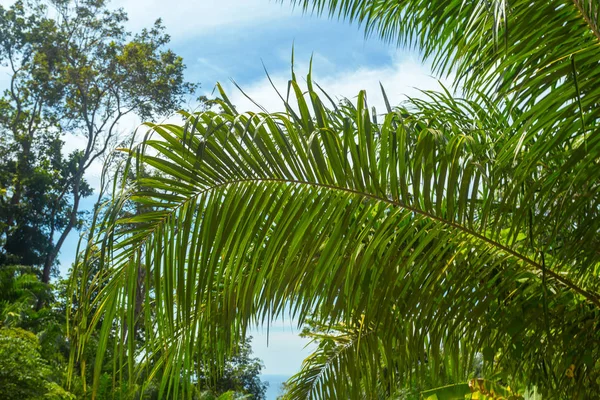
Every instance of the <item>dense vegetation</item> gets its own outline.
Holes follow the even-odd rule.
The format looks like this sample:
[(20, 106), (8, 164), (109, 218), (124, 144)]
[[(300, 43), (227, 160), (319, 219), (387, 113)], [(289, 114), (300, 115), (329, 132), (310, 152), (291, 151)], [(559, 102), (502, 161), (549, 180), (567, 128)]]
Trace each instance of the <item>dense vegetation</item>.
[[(80, 300), (95, 309), (95, 318), (108, 317), (124, 330), (135, 325), (134, 293), (142, 285), (147, 295), (143, 308), (156, 314), (144, 350), (122, 349), (123, 363), (141, 357), (161, 357), (166, 366), (162, 384), (178, 396), (189, 389), (178, 385), (181, 374), (194, 376), (194, 366), (188, 361), (209, 350), (217, 360), (253, 320), (268, 321), (289, 307), (301, 324), (310, 319), (319, 348), (287, 386), (287, 398), (393, 398), (470, 396), (471, 392), (493, 397), (522, 395), (549, 398), (593, 398), (600, 392), (599, 179), (600, 137), (597, 133), (600, 93), (599, 3), (587, 0), (433, 1), (300, 0), (293, 2), (309, 11), (341, 17), (362, 24), (366, 32), (388, 41), (418, 48), (440, 75), (454, 73), (459, 95), (433, 92), (379, 114), (371, 112), (364, 91), (353, 101), (332, 105), (308, 74), (304, 88), (292, 71), (283, 113), (239, 113), (221, 89), (219, 109), (186, 115), (185, 124), (146, 125), (155, 133), (134, 148), (121, 170), (138, 178), (119, 182), (107, 207), (97, 218), (79, 269), (87, 275), (89, 260), (100, 263), (110, 289), (94, 300), (81, 291)], [(129, 201), (149, 208), (135, 216), (120, 218), (120, 211)], [(97, 322), (81, 317), (80, 331), (97, 329)], [(144, 283), (135, 278), (140, 264), (145, 268)], [(139, 176), (141, 171), (154, 171), (155, 176)]]
[[(285, 399), (391, 398), (595, 398), (600, 391), (600, 85), (600, 6), (594, 0), (429, 0), (294, 0), (306, 11), (340, 17), (363, 25), (366, 34), (419, 50), (439, 75), (455, 75), (455, 92), (427, 92), (396, 107), (385, 98), (386, 110), (371, 111), (364, 91), (353, 100), (336, 103), (314, 83), (310, 69), (303, 85), (293, 72), (282, 100), (285, 112), (239, 113), (220, 86), (214, 106), (196, 113), (181, 112), (182, 124), (146, 124), (149, 135), (105, 166), (115, 176), (106, 199), (96, 205), (69, 280), (50, 291), (47, 284), (65, 233), (82, 226), (78, 202), (92, 191), (83, 178), (87, 167), (111, 148), (113, 122), (129, 109), (148, 120), (173, 110), (193, 88), (182, 79), (183, 60), (162, 47), (169, 42), (160, 24), (131, 38), (122, 30), (123, 13), (106, 11), (103, 2), (84, 2), (81, 10), (66, 0), (55, 2), (59, 17), (50, 20), (35, 7), (1, 8), (2, 56), (13, 67), (13, 83), (2, 100), (3, 157), (2, 176), (2, 288), (2, 326), (0, 340), (0, 380), (20, 397), (34, 396), (153, 396), (161, 398), (199, 398), (204, 388), (218, 395), (227, 390), (260, 395), (259, 363), (249, 358), (245, 332), (251, 324), (270, 321), (288, 309), (319, 346), (286, 385)], [(60, 137), (65, 132), (84, 135), (89, 146), (63, 160)], [(99, 35), (89, 43), (69, 39), (78, 23)], [(248, 373), (231, 379), (236, 363), (244, 365)], [(90, 59), (80, 49), (99, 46)], [(97, 122), (92, 110), (107, 118)], [(3, 371), (21, 371), (7, 377)]]
[[(158, 398), (160, 390), (158, 379), (145, 375), (146, 387), (123, 380), (129, 374), (118, 366), (119, 335), (113, 330), (99, 340), (99, 331), (89, 333), (86, 350), (79, 354), (68, 336), (67, 309), (73, 312), (81, 306), (71, 294), (70, 284), (89, 285), (80, 275), (71, 274), (70, 281), (59, 279), (57, 257), (70, 233), (75, 230), (83, 232), (90, 219), (90, 207), (81, 203), (95, 191), (85, 174), (99, 161), (108, 159), (115, 146), (128, 142), (129, 135), (122, 136), (119, 124), (130, 113), (149, 120), (173, 113), (194, 91), (197, 85), (185, 81), (183, 59), (167, 48), (170, 39), (160, 21), (134, 35), (125, 30), (126, 13), (122, 10), (110, 10), (102, 0), (73, 1), (53, 0), (47, 1), (16, 2), (9, 7), (0, 6), (0, 63), (9, 70), (10, 81), (0, 98), (0, 399), (54, 399), (91, 398), (91, 382), (96, 379), (96, 398)], [(249, 339), (239, 338), (225, 362), (226, 367), (218, 376), (205, 373), (194, 380), (193, 385), (198, 397), (209, 399), (227, 393), (231, 398), (249, 394), (260, 400), (265, 396), (265, 387), (258, 377), (263, 364), (251, 356)], [(139, 326), (132, 329), (134, 346), (141, 347), (145, 341)], [(101, 363), (93, 362), (100, 343), (105, 346)], [(102, 287), (96, 286), (90, 296), (97, 296)], [(210, 371), (206, 366), (199, 364), (196, 369)], [(68, 151), (64, 149), (66, 140), (72, 142)], [(73, 149), (73, 142), (83, 144)], [(106, 272), (96, 269), (98, 276)]]

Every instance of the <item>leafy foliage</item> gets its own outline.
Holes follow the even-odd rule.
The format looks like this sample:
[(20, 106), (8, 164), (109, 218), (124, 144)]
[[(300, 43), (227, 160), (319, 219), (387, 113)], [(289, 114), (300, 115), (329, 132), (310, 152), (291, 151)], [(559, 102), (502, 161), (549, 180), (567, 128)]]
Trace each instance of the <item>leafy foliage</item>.
[[(148, 120), (172, 112), (198, 86), (183, 80), (183, 59), (165, 47), (170, 39), (159, 19), (151, 28), (132, 35), (125, 30), (126, 13), (122, 10), (109, 10), (105, 1), (34, 0), (29, 2), (17, 1), (9, 7), (0, 7), (0, 63), (8, 67), (10, 82), (0, 99), (0, 128), (3, 138), (0, 144), (0, 180), (3, 190), (0, 194), (0, 241), (4, 263), (12, 264), (19, 263), (40, 268), (43, 283), (48, 283), (60, 249), (71, 231), (80, 227), (83, 216), (80, 209), (81, 199), (92, 195), (92, 189), (84, 178), (85, 172), (123, 139), (116, 138), (122, 118), (133, 113)], [(63, 156), (63, 149), (66, 135), (82, 137), (85, 144)]]
[(49, 366), (45, 363), (40, 354), (40, 346), (36, 336), (30, 332), (17, 328), (8, 329), (4, 328), (0, 330), (0, 396), (4, 399), (38, 399), (43, 397), (56, 400), (63, 399), (75, 399), (73, 395), (63, 390), (53, 379), (53, 374)]
[(217, 377), (205, 375), (204, 382), (199, 382), (201, 387), (206, 387), (210, 388), (210, 392), (219, 394), (218, 400), (222, 396), (231, 393), (235, 399), (240, 398), (247, 398), (255, 400), (264, 400), (267, 387), (260, 379), (260, 372), (264, 368), (260, 359), (252, 357), (251, 340), (253, 339), (251, 337), (242, 340), (235, 350), (232, 356), (227, 358), (222, 373)]
[[(438, 360), (434, 360), (435, 354), (425, 352), (420, 362), (425, 365), (418, 379), (414, 376), (404, 377), (403, 381), (390, 384), (390, 371), (394, 371), (399, 360), (394, 358), (390, 359), (382, 355), (381, 348), (384, 344), (379, 338), (385, 335), (380, 333), (372, 327), (362, 326), (362, 321), (358, 321), (355, 325), (321, 325), (309, 320), (302, 334), (318, 346), (316, 351), (304, 360), (301, 370), (287, 381), (281, 400), (300, 398), (331, 398), (340, 393), (350, 394), (355, 398), (392, 399), (421, 399), (421, 393), (428, 389), (457, 382), (464, 382), (472, 376), (480, 374), (483, 360), (480, 356), (468, 361), (472, 363), (456, 376), (456, 364), (465, 365), (465, 360), (438, 355)], [(378, 364), (377, 368), (354, 368), (366, 361)], [(340, 382), (336, 382), (336, 376), (341, 374), (349, 378)], [(463, 384), (462, 389), (466, 388), (469, 395), (468, 384)], [(439, 394), (437, 390), (431, 392)]]
[[(185, 66), (182, 58), (167, 48), (170, 40), (160, 19), (151, 27), (133, 35), (125, 29), (126, 14), (122, 9), (110, 10), (105, 1), (35, 0), (15, 2), (9, 6), (0, 6), (0, 62), (9, 71), (10, 81), (0, 97), (0, 261), (0, 350), (1, 398), (90, 398), (88, 385), (94, 375), (98, 379), (97, 398), (157, 398), (159, 389), (150, 375), (146, 386), (114, 381), (115, 374), (127, 377), (127, 373), (118, 368), (118, 336), (113, 332), (100, 342), (98, 332), (90, 332), (86, 349), (74, 363), (71, 357), (74, 343), (66, 339), (66, 309), (78, 310), (77, 300), (69, 297), (69, 284), (88, 287), (87, 278), (95, 282), (104, 280), (101, 270), (90, 265), (90, 275), (72, 274), (70, 284), (60, 280), (50, 283), (51, 274), (56, 272), (56, 258), (66, 238), (72, 230), (81, 228), (87, 216), (81, 209), (81, 201), (93, 193), (84, 176), (91, 165), (104, 157), (123, 137), (117, 139), (119, 124), (125, 116), (133, 114), (148, 120), (173, 112), (198, 86), (184, 80), (183, 73)], [(262, 367), (259, 360), (252, 358), (248, 341), (241, 341), (233, 358), (228, 358), (226, 374), (219, 380), (206, 372), (201, 383), (194, 382), (197, 390), (211, 388), (214, 393), (231, 392), (228, 396), (242, 397), (242, 393), (250, 393), (257, 399), (264, 398), (264, 387), (258, 376)], [(83, 138), (85, 145), (68, 153), (64, 149), (66, 141), (74, 136)], [(132, 331), (134, 347), (145, 342), (136, 326)], [(105, 288), (101, 285), (86, 294), (93, 299)], [(96, 363), (95, 354), (104, 345), (102, 362)], [(71, 394), (62, 389), (68, 382)], [(67, 366), (71, 377), (67, 383)]]
[[(576, 190), (566, 173), (573, 168), (576, 175), (593, 174), (591, 159), (555, 159), (552, 154), (545, 162), (556, 167), (541, 171), (536, 165), (526, 177), (516, 173), (515, 165), (527, 164), (528, 152), (512, 153), (514, 109), (483, 108), (478, 101), (458, 100), (431, 92), (429, 102), (417, 100), (385, 115), (382, 123), (373, 122), (363, 92), (356, 103), (328, 111), (312, 87), (308, 76), (311, 113), (296, 80), (289, 82), (297, 103), (284, 114), (237, 114), (223, 95), (222, 113), (207, 112), (188, 116), (188, 125), (149, 125), (161, 140), (149, 139), (132, 152), (137, 164), (155, 167), (165, 177), (143, 178), (117, 195), (95, 239), (104, 250), (100, 262), (110, 275), (107, 290), (93, 302), (100, 314), (132, 326), (130, 303), (137, 284), (132, 267), (142, 262), (151, 267), (144, 285), (153, 296), (147, 306), (157, 315), (156, 322), (145, 335), (169, 346), (163, 362), (178, 371), (192, 371), (185, 361), (208, 341), (219, 351), (252, 319), (278, 315), (288, 301), (300, 321), (314, 313), (332, 323), (351, 323), (360, 315), (362, 324), (377, 329), (380, 357), (397, 361), (389, 372), (389, 385), (411, 375), (422, 375), (424, 351), (431, 354), (431, 362), (439, 363), (442, 349), (445, 357), (453, 357), (457, 377), (481, 350), (488, 373), (502, 371), (504, 379), (535, 384), (550, 391), (595, 390), (593, 359), (598, 347), (595, 329), (583, 328), (582, 321), (597, 326), (597, 278), (587, 267), (595, 256), (595, 245), (579, 241), (582, 227), (574, 224), (581, 215), (571, 211), (563, 225), (564, 215), (537, 211), (564, 199), (565, 191)], [(154, 211), (118, 220), (118, 207), (125, 200), (153, 206)], [(530, 238), (552, 238), (552, 247), (538, 250)], [(563, 373), (573, 361), (578, 363), (576, 379), (567, 378)], [(529, 199), (524, 188), (533, 185), (544, 195)], [(586, 210), (591, 199), (575, 197), (574, 204)], [(381, 364), (364, 359), (360, 367), (378, 369)], [(168, 369), (164, 376), (166, 387), (175, 376)], [(164, 189), (162, 193), (148, 192), (146, 188)], [(131, 228), (114, 230), (125, 223)]]
[[(131, 369), (136, 358), (160, 358), (163, 392), (178, 395), (180, 378), (195, 375), (193, 360), (209, 351), (219, 361), (252, 322), (267, 322), (289, 306), (302, 324), (310, 315), (323, 327), (345, 326), (345, 337), (327, 338), (296, 378), (293, 398), (358, 398), (382, 391), (386, 396), (410, 386), (450, 378), (457, 383), (470, 379), (474, 360), (483, 357), (480, 375), (521, 392), (532, 386), (549, 398), (588, 398), (599, 392), (600, 321), (599, 184), (600, 137), (597, 131), (599, 60), (597, 7), (586, 1), (510, 2), (305, 0), (295, 4), (364, 23), (366, 32), (421, 48), (439, 73), (455, 72), (464, 97), (429, 92), (381, 115), (370, 111), (364, 91), (352, 102), (326, 107), (328, 96), (318, 92), (309, 72), (303, 89), (292, 71), (283, 113), (238, 113), (220, 87), (220, 112), (183, 113), (185, 124), (147, 124), (151, 132), (132, 150), (122, 172), (138, 178), (115, 185), (112, 202), (98, 216), (79, 267), (86, 275), (91, 257), (106, 274), (101, 283), (107, 287), (94, 300), (81, 295), (80, 303), (96, 313), (78, 324), (80, 351), (102, 317), (101, 339), (113, 330), (128, 332), (143, 319), (148, 340), (143, 349), (133, 348), (129, 335), (123, 335), (122, 358)], [(137, 268), (146, 266), (144, 314), (134, 314)], [(130, 201), (153, 209), (124, 219), (121, 210)], [(143, 169), (155, 169), (156, 176), (141, 176)], [(93, 258), (91, 248), (101, 249)]]
[(46, 286), (41, 284), (35, 272), (31, 267), (17, 266), (3, 266), (0, 270), (0, 325), (7, 327), (32, 324), (37, 317), (36, 312), (33, 308), (39, 298), (48, 299), (50, 295)]

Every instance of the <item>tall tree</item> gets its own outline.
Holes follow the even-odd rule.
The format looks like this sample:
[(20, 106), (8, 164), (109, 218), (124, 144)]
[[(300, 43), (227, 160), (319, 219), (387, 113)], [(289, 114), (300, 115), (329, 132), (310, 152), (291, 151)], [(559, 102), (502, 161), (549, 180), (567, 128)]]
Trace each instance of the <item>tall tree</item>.
[[(306, 8), (363, 22), (368, 32), (419, 47), (441, 73), (455, 70), (465, 98), (454, 98), (447, 93), (429, 93), (426, 101), (413, 100), (380, 116), (371, 114), (364, 91), (352, 103), (328, 106), (308, 74), (306, 91), (293, 76), (289, 84), (293, 104), (286, 104), (286, 113), (238, 113), (221, 90), (221, 111), (190, 114), (184, 126), (147, 124), (157, 135), (132, 151), (132, 167), (154, 168), (165, 175), (160, 179), (145, 178), (118, 190), (90, 244), (102, 244), (101, 265), (110, 275), (108, 290), (94, 300), (98, 317), (107, 316), (117, 324), (128, 324), (136, 288), (135, 269), (143, 261), (149, 268), (146, 286), (154, 295), (147, 305), (157, 311), (152, 343), (138, 353), (126, 352), (129, 360), (160, 350), (164, 365), (173, 366), (162, 375), (166, 385), (194, 372), (189, 362), (210, 342), (218, 355), (254, 320), (266, 321), (290, 306), (301, 322), (313, 314), (320, 326), (358, 327), (356, 343), (371, 349), (322, 363), (324, 373), (306, 374), (316, 385), (295, 381), (300, 398), (358, 398), (377, 392), (382, 383), (390, 394), (407, 382), (422, 383), (444, 369), (461, 379), (469, 379), (473, 358), (483, 357), (481, 374), (515, 390), (535, 386), (548, 398), (590, 398), (600, 392), (600, 252), (600, 171), (599, 98), (600, 55), (597, 2), (580, 0), (463, 2), (407, 0), (403, 1), (297, 1)], [(151, 212), (119, 220), (118, 211), (126, 199), (155, 206)], [(135, 229), (115, 230), (124, 223), (139, 223)], [(78, 329), (95, 329), (93, 322)], [(148, 186), (163, 192), (149, 193)]]
[[(0, 127), (6, 134), (3, 151), (7, 161), (3, 164), (2, 229), (5, 252), (24, 262), (41, 267), (42, 282), (48, 283), (58, 254), (70, 232), (79, 225), (81, 200), (93, 191), (85, 180), (85, 174), (93, 163), (100, 159), (117, 144), (119, 124), (126, 115), (133, 114), (147, 120), (172, 112), (197, 87), (183, 79), (183, 59), (164, 47), (170, 42), (159, 19), (152, 27), (132, 36), (124, 27), (127, 16), (123, 10), (110, 10), (103, 0), (78, 1), (55, 0), (46, 2), (17, 2), (6, 9), (0, 6), (0, 60), (9, 66), (11, 81), (0, 102), (3, 111)], [(84, 147), (73, 150), (66, 158), (61, 150), (65, 139), (74, 136), (83, 137)], [(23, 260), (28, 254), (36, 254), (35, 259)], [(26, 246), (36, 240), (35, 246)]]

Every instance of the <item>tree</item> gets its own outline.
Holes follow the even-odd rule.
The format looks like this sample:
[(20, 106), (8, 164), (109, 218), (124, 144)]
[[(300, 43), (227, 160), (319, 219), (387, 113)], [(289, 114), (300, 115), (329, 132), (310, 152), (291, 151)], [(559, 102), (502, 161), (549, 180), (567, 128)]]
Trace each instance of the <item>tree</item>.
[[(303, 395), (312, 398), (358, 398), (385, 389), (388, 395), (410, 383), (438, 385), (442, 369), (459, 381), (471, 379), (473, 359), (483, 358), (480, 376), (521, 393), (534, 386), (547, 398), (590, 398), (600, 391), (600, 289), (599, 265), (600, 136), (598, 132), (600, 56), (597, 3), (585, 1), (494, 1), (490, 3), (451, 1), (296, 1), (317, 13), (329, 12), (363, 24), (367, 33), (421, 48), (439, 74), (455, 71), (464, 97), (429, 92), (426, 100), (413, 99), (381, 115), (371, 114), (364, 91), (352, 103), (328, 106), (308, 73), (305, 91), (292, 73), (285, 113), (238, 113), (221, 89), (220, 112), (181, 113), (188, 119), (184, 126), (147, 124), (156, 136), (131, 151), (130, 167), (154, 168), (165, 176), (160, 179), (145, 178), (117, 190), (104, 218), (89, 240), (103, 247), (100, 264), (110, 275), (110, 289), (94, 301), (98, 314), (126, 324), (137, 282), (131, 277), (140, 261), (149, 266), (147, 289), (155, 295), (149, 306), (157, 312), (155, 338), (144, 350), (151, 353), (159, 343), (164, 364), (174, 366), (163, 375), (164, 382), (176, 382), (182, 374), (195, 374), (188, 363), (210, 342), (216, 355), (224, 353), (252, 320), (266, 321), (289, 307), (302, 324), (310, 315), (322, 326), (356, 327), (357, 342), (369, 348), (321, 364), (332, 372), (318, 373)], [(123, 220), (116, 217), (125, 199), (155, 206), (154, 211)], [(139, 223), (135, 229), (115, 231), (123, 223)], [(129, 350), (129, 361), (140, 355)], [(95, 329), (94, 322), (79, 329)], [(140, 189), (157, 188), (160, 194)]]
[[(0, 102), (2, 113), (0, 128), (6, 136), (2, 144), (3, 161), (0, 171), (3, 189), (0, 197), (2, 209), (2, 234), (4, 253), (10, 263), (20, 263), (40, 267), (43, 282), (48, 283), (59, 252), (68, 235), (81, 224), (81, 199), (90, 195), (92, 191), (84, 176), (93, 163), (105, 155), (121, 139), (117, 139), (119, 124), (126, 115), (134, 114), (148, 120), (167, 114), (178, 108), (185, 96), (193, 92), (196, 86), (183, 80), (183, 59), (165, 47), (170, 40), (159, 19), (152, 27), (132, 36), (124, 27), (127, 16), (123, 10), (109, 10), (103, 0), (75, 2), (68, 0), (52, 0), (45, 2), (28, 2), (18, 1), (8, 8), (0, 7), (0, 62), (8, 64), (12, 79)], [(64, 157), (62, 150), (66, 134), (83, 137), (85, 146)]]

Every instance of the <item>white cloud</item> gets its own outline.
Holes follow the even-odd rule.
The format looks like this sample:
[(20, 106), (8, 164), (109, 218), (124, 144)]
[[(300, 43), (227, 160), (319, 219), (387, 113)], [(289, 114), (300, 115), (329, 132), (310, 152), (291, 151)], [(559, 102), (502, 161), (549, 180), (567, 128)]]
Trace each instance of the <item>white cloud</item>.
[[(397, 105), (409, 97), (422, 97), (421, 90), (431, 90), (440, 89), (440, 82), (431, 75), (430, 68), (418, 61), (416, 57), (402, 58), (394, 56), (391, 64), (375, 67), (369, 67), (359, 66), (354, 69), (332, 69), (329, 61), (321, 55), (315, 55), (313, 62), (313, 80), (317, 83), (335, 100), (346, 98), (352, 100), (357, 96), (360, 90), (366, 90), (369, 106), (375, 106), (378, 113), (384, 113), (385, 105), (380, 86), (381, 83), (392, 106)], [(241, 86), (245, 93), (254, 101), (271, 112), (284, 110), (283, 104), (268, 79), (264, 77), (254, 82)], [(232, 84), (225, 84), (230, 99), (239, 111), (259, 111), (259, 108)], [(287, 90), (287, 85), (291, 75), (288, 71), (281, 71), (271, 75), (271, 79), (279, 92), (285, 97)], [(308, 65), (300, 65), (295, 68), (296, 78), (301, 79), (304, 87), (304, 77), (308, 69)], [(324, 64), (327, 73), (319, 74), (320, 64)], [(451, 78), (440, 81), (446, 86), (451, 86)]]
[[(269, 21), (288, 17), (292, 15), (293, 10), (289, 3), (281, 3), (276, 0), (186, 0), (114, 0), (108, 4), (111, 9), (122, 8), (127, 12), (129, 20), (128, 27), (135, 32), (145, 27), (149, 27), (160, 17), (167, 28), (167, 32), (176, 40), (183, 37), (189, 38), (201, 33), (223, 29), (222, 34), (227, 35), (233, 27), (237, 30), (251, 26), (258, 26)], [(2, 6), (10, 7), (16, 0), (1, 0)], [(300, 11), (293, 13), (299, 15)]]
[(175, 39), (184, 36), (188, 37), (204, 32), (222, 29), (223, 35), (227, 35), (231, 28), (235, 27), (236, 31), (241, 28), (266, 22), (291, 15), (291, 9), (288, 4), (280, 4), (273, 0), (198, 0), (194, 1), (184, 0), (118, 0), (113, 3), (113, 7), (122, 7), (128, 12), (131, 29), (136, 30), (151, 25), (157, 18), (161, 18), (166, 26), (170, 35)]

